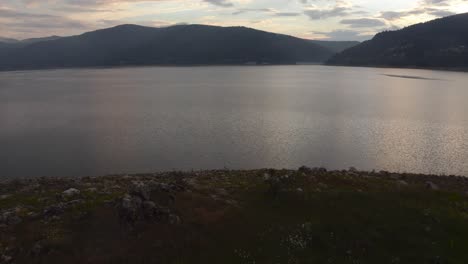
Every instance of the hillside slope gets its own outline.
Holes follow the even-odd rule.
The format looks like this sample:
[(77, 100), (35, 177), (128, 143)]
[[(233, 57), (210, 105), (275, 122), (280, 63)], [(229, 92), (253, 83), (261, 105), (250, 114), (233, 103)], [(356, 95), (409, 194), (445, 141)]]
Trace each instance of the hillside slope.
[(346, 50), (328, 60), (327, 64), (334, 65), (373, 66), (420, 67), (446, 67), (451, 68), (464, 67), (468, 67), (468, 13), (465, 13), (414, 25), (397, 31), (383, 32), (376, 35), (373, 39)]
[(293, 64), (297, 62), (323, 62), (334, 53), (330, 50), (303, 39), (241, 27), (221, 27), (197, 25), (180, 25), (163, 28), (155, 28), (132, 25), (123, 25), (115, 27), (86, 33), (81, 35), (34, 43), (3, 54), (0, 58), (0, 70), (32, 69), (49, 68), (128, 65), (178, 65), (201, 64), (242, 64), (250, 62), (272, 64)]

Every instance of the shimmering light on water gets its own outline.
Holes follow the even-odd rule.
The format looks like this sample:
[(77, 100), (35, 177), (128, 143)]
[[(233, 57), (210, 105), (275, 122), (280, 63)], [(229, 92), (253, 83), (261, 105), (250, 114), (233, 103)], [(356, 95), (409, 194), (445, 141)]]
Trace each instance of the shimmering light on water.
[(272, 66), (268, 67), (166, 67), (10, 72), (0, 73), (0, 177), (35, 176), (77, 176), (140, 172), (175, 169), (254, 168), (269, 167), (284, 168), (296, 168), (301, 165), (346, 168), (350, 166), (367, 169), (468, 175), (468, 73), (397, 69), (354, 68), (314, 66)]

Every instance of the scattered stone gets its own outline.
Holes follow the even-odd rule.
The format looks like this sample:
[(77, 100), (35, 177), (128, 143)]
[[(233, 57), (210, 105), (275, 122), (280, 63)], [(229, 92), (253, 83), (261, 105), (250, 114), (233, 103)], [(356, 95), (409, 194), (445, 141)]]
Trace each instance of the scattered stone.
[(298, 171), (302, 173), (304, 173), (308, 174), (312, 172), (312, 169), (306, 166), (302, 166), (300, 167), (299, 167)]
[(403, 180), (399, 180), (397, 183), (402, 186), (408, 186), (408, 183), (407, 182)]
[(119, 208), (119, 215), (121, 219), (128, 223), (134, 223), (139, 217), (139, 213), (142, 203), (142, 199), (139, 197), (135, 196), (131, 196), (127, 194), (122, 199)]
[(30, 252), (31, 255), (37, 257), (46, 253), (46, 248), (44, 244), (44, 241), (39, 241), (35, 243)]
[(8, 198), (12, 196), (8, 194), (3, 194), (5, 195), (0, 195), (0, 200), (3, 200)]
[(13, 259), (11, 256), (7, 255), (2, 255), (1, 258), (2, 262), (0, 263), (11, 263)]
[(227, 204), (235, 207), (239, 207), (239, 205), (238, 201), (231, 199), (227, 200), (226, 201)]
[(131, 186), (130, 187), (130, 191), (129, 193), (134, 196), (137, 196), (144, 200), (150, 200), (150, 189), (147, 185), (142, 182), (138, 181), (133, 181)]
[(326, 173), (327, 171), (327, 169), (322, 167), (318, 168), (314, 168), (313, 170), (318, 173)]
[(318, 185), (317, 186), (322, 189), (324, 189), (328, 188), (328, 185), (327, 185), (323, 183), (318, 183)]
[(179, 224), (181, 223), (181, 220), (179, 216), (174, 214), (169, 214), (168, 219), (169, 224), (174, 224), (172, 225)]
[(121, 186), (117, 185), (113, 185), (113, 187), (112, 185), (110, 189), (113, 190), (120, 190), (121, 188)]
[(97, 192), (97, 188), (93, 187), (86, 189), (86, 191), (91, 192)]
[(59, 203), (59, 204), (52, 205), (48, 207), (45, 208), (43, 212), (43, 217), (47, 219), (54, 217), (56, 217), (63, 214), (65, 210), (65, 206), (63, 203)]
[(170, 192), (173, 188), (174, 187), (169, 184), (163, 183), (159, 183), (155, 182), (153, 183), (152, 184), (153, 188), (156, 189), (160, 190), (164, 192)]
[(198, 182), (195, 178), (184, 178), (182, 181), (188, 186), (191, 188), (196, 189), (194, 190), (199, 189), (201, 188), (201, 187)]
[(159, 211), (155, 203), (151, 201), (144, 201), (142, 204), (142, 208), (144, 217), (147, 219), (153, 219), (158, 217), (159, 215)]
[(83, 203), (85, 201), (82, 199), (75, 199), (77, 200), (72, 200), (68, 202), (67, 201), (64, 205), (64, 208), (66, 208), (70, 206), (72, 206)]
[(438, 184), (437, 186), (435, 183), (429, 181), (425, 183), (427, 189), (434, 190), (439, 190)]
[(221, 196), (227, 196), (230, 194), (223, 188), (218, 188), (217, 190), (216, 188), (216, 193)]
[(16, 209), (12, 209), (10, 210), (4, 211), (4, 212), (0, 214), (0, 224), (4, 224), (8, 226), (13, 225), (19, 224), (22, 220), (17, 214), (17, 210)]
[(298, 188), (295, 190), (299, 193), (302, 193), (303, 191), (303, 189), (302, 188)]
[(63, 196), (67, 198), (75, 196), (80, 194), (80, 191), (79, 190), (74, 188), (69, 188), (71, 189), (65, 190), (62, 194)]

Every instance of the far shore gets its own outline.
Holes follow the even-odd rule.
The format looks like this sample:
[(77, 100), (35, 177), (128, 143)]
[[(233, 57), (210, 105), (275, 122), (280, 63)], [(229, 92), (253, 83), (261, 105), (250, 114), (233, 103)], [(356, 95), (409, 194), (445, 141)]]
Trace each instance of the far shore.
[(69, 67), (54, 67), (36, 68), (14, 69), (0, 69), (0, 73), (9, 72), (41, 71), (67, 70), (114, 69), (137, 68), (146, 68), (169, 67), (179, 68), (180, 67), (228, 67), (233, 66), (256, 67), (279, 66), (317, 66), (338, 67), (361, 68), (371, 68), (394, 69), (410, 69), (421, 70), (436, 71), (459, 72), (468, 72), (468, 68), (433, 67), (402, 66), (396, 67), (397, 66), (374, 65), (334, 65), (318, 62), (300, 62), (296, 63), (272, 64), (248, 64), (250, 63), (242, 64), (165, 64), (143, 65), (125, 65), (91, 66), (75, 67), (77, 66)]

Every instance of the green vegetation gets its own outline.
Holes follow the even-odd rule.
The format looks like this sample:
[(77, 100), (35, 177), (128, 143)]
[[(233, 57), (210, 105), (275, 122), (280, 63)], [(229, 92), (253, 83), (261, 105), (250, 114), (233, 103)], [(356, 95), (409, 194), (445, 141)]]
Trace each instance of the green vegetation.
[[(279, 170), (176, 172), (126, 176), (112, 176), (78, 179), (49, 179), (9, 182), (1, 185), (0, 211), (5, 212), (15, 207), (21, 222), (0, 226), (0, 262), (23, 263), (412, 263), (468, 263), (468, 210), (467, 179), (460, 177), (443, 177), (420, 175), (363, 172), (352, 169), (344, 171), (302, 168), (296, 171)], [(145, 209), (145, 203), (158, 205), (150, 208), (157, 216), (148, 218), (144, 210), (140, 216), (139, 208)], [(121, 203), (126, 199), (143, 202), (143, 207), (126, 207)], [(51, 205), (62, 204), (63, 213), (51, 213)], [(70, 187), (81, 191), (70, 194), (61, 193)], [(133, 213), (132, 217), (121, 218), (127, 212)]]

